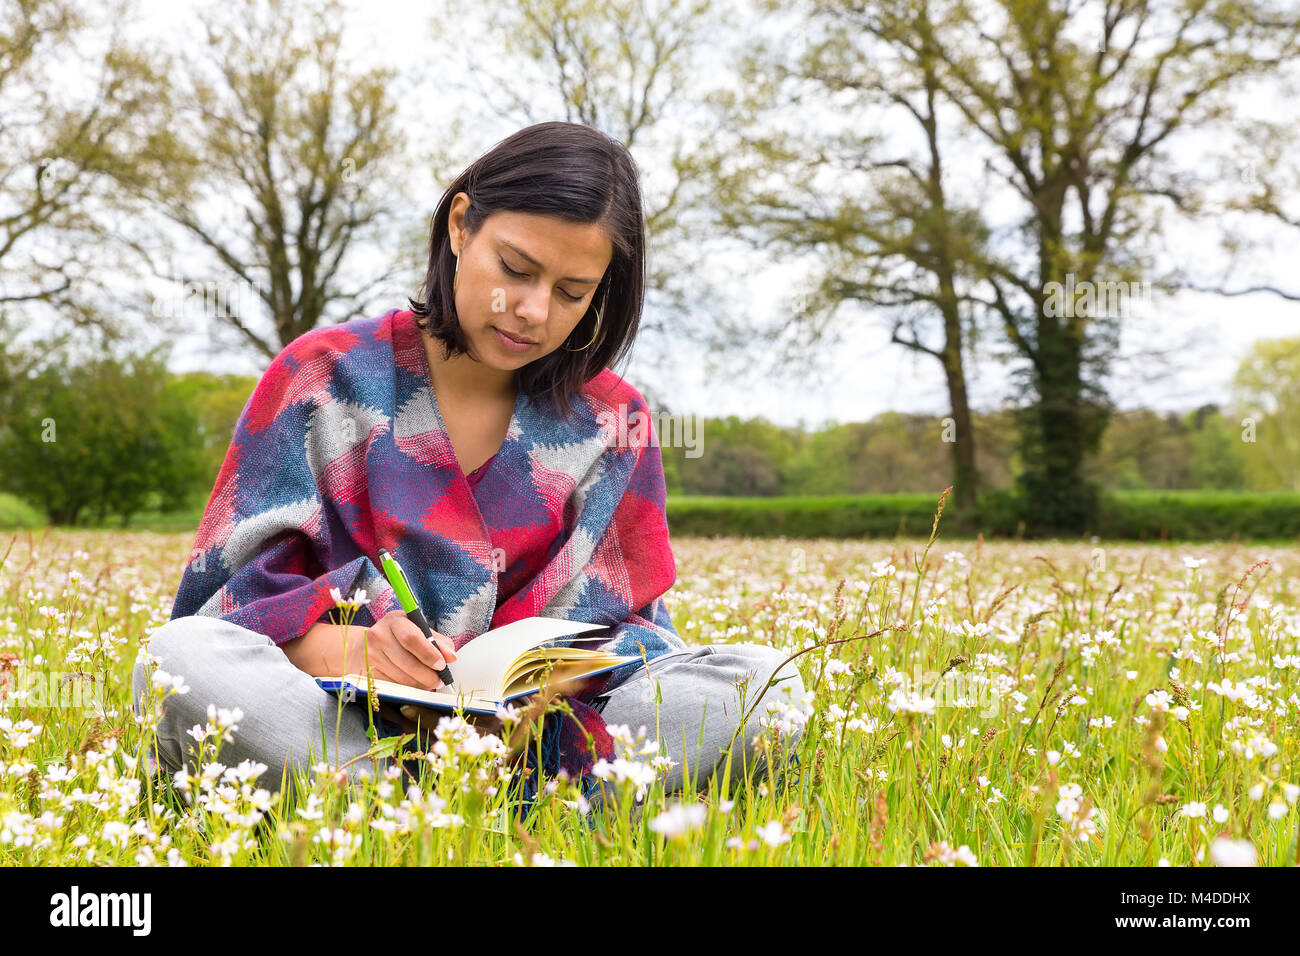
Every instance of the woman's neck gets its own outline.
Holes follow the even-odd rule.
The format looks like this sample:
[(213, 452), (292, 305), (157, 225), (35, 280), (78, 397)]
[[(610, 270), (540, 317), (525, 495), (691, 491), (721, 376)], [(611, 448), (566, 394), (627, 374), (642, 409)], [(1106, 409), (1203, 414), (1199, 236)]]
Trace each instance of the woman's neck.
[(431, 379), (442, 400), (476, 404), (480, 402), (508, 401), (513, 403), (518, 394), (515, 370), (501, 370), (488, 367), (465, 352), (446, 358), (442, 342), (425, 334), (423, 342)]

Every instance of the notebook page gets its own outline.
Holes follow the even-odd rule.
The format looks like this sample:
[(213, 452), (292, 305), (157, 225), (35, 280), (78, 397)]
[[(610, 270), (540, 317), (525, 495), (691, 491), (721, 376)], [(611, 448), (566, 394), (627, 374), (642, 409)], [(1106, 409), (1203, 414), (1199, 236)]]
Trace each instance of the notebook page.
[(606, 629), (606, 625), (568, 621), (556, 618), (530, 617), (500, 627), (474, 638), (459, 651), (457, 659), (450, 664), (455, 680), (450, 691), (499, 701), (502, 692), (501, 679), (517, 657), (529, 649), (557, 638), (591, 630)]

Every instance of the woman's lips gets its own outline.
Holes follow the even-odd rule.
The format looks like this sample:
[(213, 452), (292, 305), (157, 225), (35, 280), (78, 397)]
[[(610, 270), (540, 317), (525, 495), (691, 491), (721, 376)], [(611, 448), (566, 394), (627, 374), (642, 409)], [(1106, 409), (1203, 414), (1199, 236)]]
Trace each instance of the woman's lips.
[(513, 338), (498, 328), (492, 327), (500, 343), (509, 350), (515, 352), (525, 352), (531, 349), (536, 343), (529, 341), (520, 341)]

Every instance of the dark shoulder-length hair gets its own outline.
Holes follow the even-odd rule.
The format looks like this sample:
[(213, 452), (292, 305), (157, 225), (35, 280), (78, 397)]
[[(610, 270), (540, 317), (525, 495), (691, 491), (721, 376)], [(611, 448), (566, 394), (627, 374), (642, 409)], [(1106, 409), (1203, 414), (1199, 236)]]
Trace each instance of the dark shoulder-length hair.
[[(558, 413), (568, 417), (578, 388), (628, 355), (639, 326), (645, 286), (645, 225), (636, 164), (624, 145), (588, 125), (564, 122), (546, 122), (524, 128), (496, 145), (462, 172), (443, 194), (432, 220), (427, 272), (418, 299), (410, 299), (418, 326), (443, 343), (448, 355), (466, 353), (467, 343), (456, 314), (452, 289), (455, 261), (450, 242), (448, 223), (452, 200), (463, 190), (471, 199), (462, 223), (472, 237), (490, 214), (505, 210), (558, 216), (579, 223), (599, 223), (612, 243), (612, 259), (586, 313), (560, 348), (518, 369), (518, 388), (531, 398), (547, 399)], [(598, 308), (601, 314), (598, 336), (592, 342)]]

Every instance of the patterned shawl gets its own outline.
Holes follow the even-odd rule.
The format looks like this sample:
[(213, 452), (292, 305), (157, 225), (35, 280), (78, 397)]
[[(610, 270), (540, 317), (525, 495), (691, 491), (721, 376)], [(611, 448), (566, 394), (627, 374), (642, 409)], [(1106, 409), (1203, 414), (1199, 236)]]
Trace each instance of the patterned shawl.
[[(366, 626), (400, 605), (378, 567), (377, 551), (385, 547), (398, 558), (432, 627), (461, 647), (486, 631), (531, 615), (614, 625), (603, 649), (650, 659), (684, 648), (662, 598), (677, 576), (666, 523), (663, 465), (646, 402), (636, 389), (607, 368), (584, 385), (567, 420), (519, 393), (504, 444), (472, 489), (457, 461), (435, 399), (420, 331), (410, 311), (394, 310), (380, 316), (314, 330), (295, 340), (271, 363), (244, 409), (202, 520), (174, 604), (172, 618), (198, 614), (223, 617), (284, 644), (333, 611), (332, 587), (347, 595), (364, 588), (371, 601), (355, 620)], [(625, 681), (642, 666), (639, 662), (611, 672), (568, 700), (583, 727), (547, 718), (544, 746), (553, 764), (594, 792), (594, 760), (615, 757), (602, 717), (586, 702)]]

